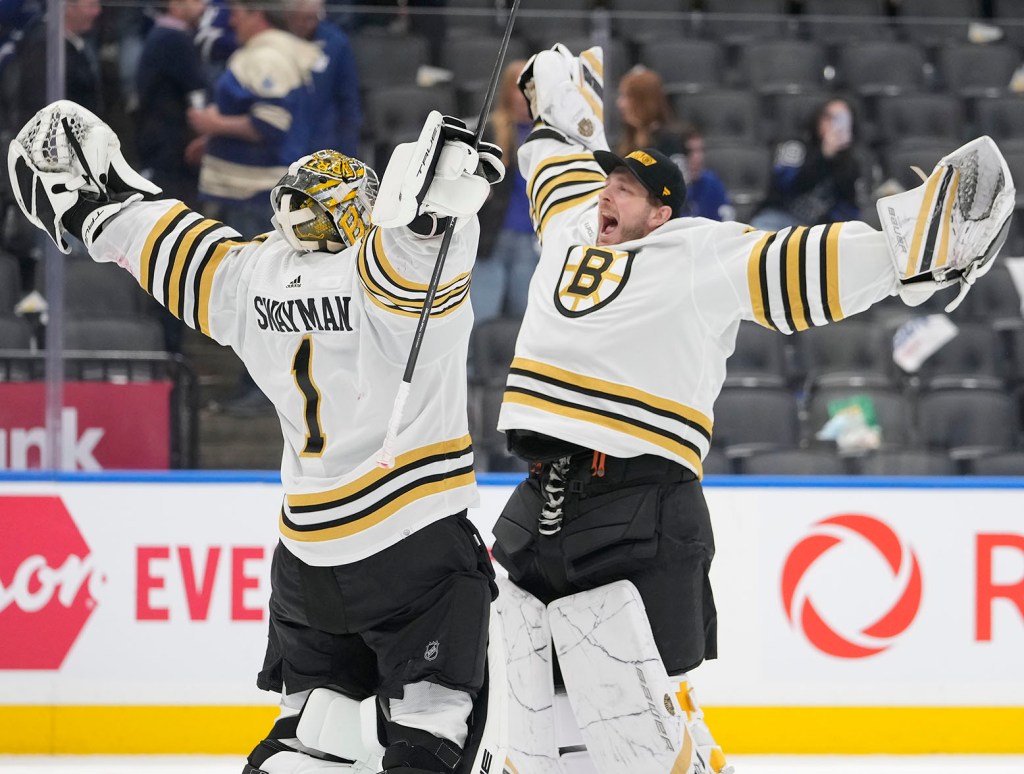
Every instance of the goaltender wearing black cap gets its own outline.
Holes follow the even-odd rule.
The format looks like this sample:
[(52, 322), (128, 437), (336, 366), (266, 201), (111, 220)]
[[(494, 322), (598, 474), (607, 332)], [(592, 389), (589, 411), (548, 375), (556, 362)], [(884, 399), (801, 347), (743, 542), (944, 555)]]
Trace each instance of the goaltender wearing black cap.
[(679, 167), (660, 151), (652, 148), (641, 148), (621, 157), (608, 151), (594, 150), (594, 159), (608, 176), (608, 181), (599, 197), (598, 216), (598, 245), (617, 244), (642, 237), (679, 214), (686, 197), (686, 187)]

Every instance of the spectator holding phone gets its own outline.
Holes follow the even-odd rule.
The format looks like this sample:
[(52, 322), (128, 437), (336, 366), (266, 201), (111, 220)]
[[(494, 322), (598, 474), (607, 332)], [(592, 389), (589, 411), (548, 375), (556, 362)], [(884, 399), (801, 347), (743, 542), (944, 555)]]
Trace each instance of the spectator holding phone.
[(860, 217), (859, 192), (863, 184), (861, 163), (854, 146), (854, 117), (850, 103), (841, 97), (829, 98), (816, 112), (809, 136), (805, 141), (793, 140), (782, 143), (778, 148), (770, 186), (761, 210), (750, 220), (756, 228), (773, 231), (796, 225), (814, 225), (829, 222), (856, 220)]

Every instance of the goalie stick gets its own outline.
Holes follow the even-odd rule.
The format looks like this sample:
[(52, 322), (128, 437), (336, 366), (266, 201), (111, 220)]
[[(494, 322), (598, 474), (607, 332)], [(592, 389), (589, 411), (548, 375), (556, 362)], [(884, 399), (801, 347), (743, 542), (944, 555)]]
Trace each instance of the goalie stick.
[[(451, 218), (446, 225), (437, 257), (427, 289), (423, 307), (418, 320), (402, 380), (397, 393), (381, 451), (378, 457), (378, 465), (383, 468), (392, 468), (395, 464), (395, 445), (407, 398), (432, 307), (455, 228), (455, 218)], [(478, 120), (472, 143), (474, 149), (479, 145), (497, 88), (520, 1), (513, 0), (508, 16), (503, 37), (492, 72)]]

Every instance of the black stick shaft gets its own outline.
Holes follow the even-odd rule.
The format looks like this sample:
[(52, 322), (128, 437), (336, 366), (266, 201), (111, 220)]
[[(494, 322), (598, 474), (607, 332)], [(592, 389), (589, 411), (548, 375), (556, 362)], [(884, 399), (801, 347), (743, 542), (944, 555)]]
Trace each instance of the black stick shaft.
[[(423, 307), (419, 317), (403, 377), (404, 382), (411, 383), (416, 364), (446, 258), (453, 236), (456, 218), (450, 218), (444, 231), (437, 259), (429, 282)], [(478, 120), (473, 143), (476, 148), (482, 137), (493, 100), (499, 84), (502, 69), (520, 0), (513, 0), (507, 19), (503, 37), (493, 69), (488, 87)]]

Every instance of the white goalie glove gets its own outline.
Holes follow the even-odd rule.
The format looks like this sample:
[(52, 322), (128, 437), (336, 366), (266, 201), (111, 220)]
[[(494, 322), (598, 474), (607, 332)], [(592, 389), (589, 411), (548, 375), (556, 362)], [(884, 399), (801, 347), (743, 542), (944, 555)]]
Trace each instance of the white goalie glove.
[(923, 184), (909, 191), (878, 199), (877, 209), (900, 283), (900, 297), (910, 306), (921, 304), (937, 290), (959, 282), (960, 294), (945, 309), (949, 313), (959, 305), (977, 279), (989, 271), (1006, 238), (1015, 201), (1015, 190), (1010, 172), (1002, 155), (991, 138), (984, 136), (968, 143), (941, 159)]
[(527, 63), (519, 77), (518, 83), (529, 104), (531, 116), (570, 137), (591, 150), (608, 149), (604, 128), (603, 88), (603, 50), (599, 47), (589, 48), (576, 57), (562, 43), (556, 43), (552, 48), (534, 55)]
[(429, 114), (417, 142), (400, 144), (395, 148), (380, 185), (371, 219), (374, 225), (386, 228), (407, 226), (416, 233), (428, 238), (444, 231), (449, 218), (456, 218), (455, 231), (465, 226), (471, 216), (477, 213), (489, 195), (490, 186), (503, 179), (505, 171), (499, 146), (484, 142), (473, 148), (474, 133), (460, 120), (433, 111)]
[(62, 252), (69, 253), (71, 248), (65, 237), (68, 232), (79, 238), (90, 248), (107, 221), (128, 204), (148, 194), (159, 194), (162, 190), (131, 169), (121, 153), (119, 140), (112, 129), (91, 112), (73, 102), (61, 100), (42, 108), (21, 130), (11, 143), (8, 154), (8, 170), (17, 203), (30, 222), (47, 233)]

